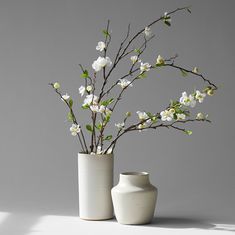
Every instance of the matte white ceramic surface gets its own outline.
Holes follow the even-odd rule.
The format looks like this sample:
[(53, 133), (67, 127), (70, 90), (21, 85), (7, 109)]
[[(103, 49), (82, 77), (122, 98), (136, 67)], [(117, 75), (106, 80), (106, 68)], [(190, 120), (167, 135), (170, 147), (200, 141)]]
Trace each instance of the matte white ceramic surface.
[(109, 219), (113, 217), (113, 208), (111, 196), (111, 190), (113, 186), (113, 154), (101, 155), (94, 155), (84, 154), (78, 153), (78, 164), (79, 202), (79, 215), (81, 219), (92, 220), (102, 220)]
[(149, 178), (149, 174), (145, 172), (129, 172), (120, 174), (120, 179), (118, 185), (112, 189), (112, 197), (114, 208), (116, 218), (119, 223), (124, 224), (143, 224), (150, 223), (154, 215), (157, 197), (157, 188), (150, 184)]

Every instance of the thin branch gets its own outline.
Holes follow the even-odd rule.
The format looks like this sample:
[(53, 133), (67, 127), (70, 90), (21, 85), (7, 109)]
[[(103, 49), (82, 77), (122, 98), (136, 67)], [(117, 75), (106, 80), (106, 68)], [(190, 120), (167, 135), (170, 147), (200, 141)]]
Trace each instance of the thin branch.
[[(142, 33), (144, 32), (145, 28), (143, 28), (133, 36), (124, 49), (120, 57), (118, 58), (120, 58), (119, 61), (123, 55), (124, 55), (126, 51), (134, 40)], [(188, 8), (190, 7), (181, 7), (183, 8), (178, 8), (168, 13), (167, 15), (171, 15), (179, 11), (186, 10), (190, 9)], [(160, 21), (164, 19), (164, 16), (161, 16), (161, 17), (155, 20), (148, 25), (146, 26), (149, 27), (150, 27)]]
[(175, 125), (175, 124), (180, 123), (197, 122), (203, 121), (210, 122), (212, 121), (205, 119), (196, 119), (178, 120), (173, 122), (169, 124), (162, 123), (154, 126), (152, 125), (148, 126), (144, 128), (139, 129), (138, 127), (141, 123), (146, 122), (147, 118), (146, 120), (144, 120), (123, 130), (123, 132), (118, 135), (110, 144), (106, 150), (106, 153), (113, 145), (115, 146), (120, 137), (129, 132), (134, 131), (140, 131), (148, 129), (155, 129), (162, 127), (168, 128), (172, 128), (183, 132), (186, 132), (187, 130), (183, 128), (176, 126)]
[[(53, 83), (48, 84), (51, 86), (52, 86), (52, 87), (59, 96), (65, 103), (66, 105), (69, 109), (73, 119), (73, 123), (80, 126), (77, 121), (76, 117), (71, 106), (69, 105), (68, 101), (63, 98), (61, 93), (57, 90), (59, 89), (54, 89), (53, 84)], [(88, 151), (84, 135), (82, 129), (82, 127), (80, 127), (81, 129), (81, 135), (82, 135), (81, 137), (79, 133), (77, 133), (78, 138), (82, 148), (83, 152), (89, 153), (88, 152)]]
[(186, 69), (180, 66), (174, 64), (174, 62), (173, 62), (169, 64), (165, 64), (161, 66), (166, 66), (174, 68), (185, 71), (186, 72), (197, 76), (200, 77), (206, 82), (210, 85), (214, 87), (214, 90), (217, 90), (218, 88), (217, 86), (208, 79), (205, 78), (202, 74), (198, 73), (196, 73), (188, 69)]

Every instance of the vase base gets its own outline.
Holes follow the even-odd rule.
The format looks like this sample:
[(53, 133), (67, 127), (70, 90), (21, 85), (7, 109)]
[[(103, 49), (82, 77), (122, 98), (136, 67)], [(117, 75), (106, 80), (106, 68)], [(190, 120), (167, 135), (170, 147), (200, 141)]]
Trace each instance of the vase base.
[(79, 216), (80, 219), (90, 221), (99, 221), (110, 220), (114, 219), (114, 216), (100, 219), (95, 218), (91, 218), (81, 217)]

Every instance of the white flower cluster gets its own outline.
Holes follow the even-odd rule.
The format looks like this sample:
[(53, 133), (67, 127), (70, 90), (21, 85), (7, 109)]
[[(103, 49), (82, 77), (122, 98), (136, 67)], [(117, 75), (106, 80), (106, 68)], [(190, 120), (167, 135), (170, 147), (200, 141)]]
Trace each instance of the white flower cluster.
[(106, 114), (104, 115), (111, 115), (112, 111), (105, 106), (103, 105), (99, 105), (98, 102), (98, 97), (96, 95), (90, 94), (85, 97), (87, 98), (85, 98), (82, 106), (85, 107), (87, 107), (88, 106), (91, 110), (93, 112)]
[(197, 100), (201, 104), (206, 96), (206, 94), (205, 93), (201, 93), (199, 90), (195, 90), (197, 91), (193, 94), (191, 94), (188, 96), (186, 92), (183, 92), (181, 97), (179, 101), (182, 104), (186, 106), (195, 107), (196, 103)]
[(87, 90), (87, 92), (93, 91), (92, 90), (92, 86), (88, 85), (87, 87), (81, 86), (80, 85), (79, 92), (81, 96), (83, 96)]
[(151, 119), (150, 118), (146, 112), (137, 111), (136, 114), (137, 112), (138, 117), (140, 120), (141, 121), (147, 120), (146, 121), (141, 123), (141, 124), (138, 125), (138, 128), (141, 132), (141, 129), (145, 128), (147, 125), (147, 124), (151, 123)]
[(120, 87), (121, 86), (122, 89), (126, 88), (127, 86), (132, 87), (133, 87), (133, 84), (131, 83), (132, 82), (126, 79), (119, 79), (119, 82), (117, 83)]
[(106, 66), (109, 66), (109, 68), (112, 64), (111, 59), (108, 57), (100, 57), (100, 55), (97, 59), (97, 60), (94, 61), (92, 65), (92, 68), (97, 72), (99, 71)]
[[(106, 151), (106, 149), (102, 150), (102, 147), (101, 146), (97, 146), (97, 151), (95, 152), (91, 152), (91, 155), (95, 155), (96, 154), (100, 155), (105, 153)], [(111, 154), (112, 152), (112, 148), (109, 148), (107, 152), (107, 154)]]
[[(195, 93), (188, 95), (187, 96), (187, 92), (183, 92), (181, 98), (180, 96), (179, 102), (181, 105), (188, 106), (194, 108), (197, 102), (202, 103), (206, 95), (205, 93), (202, 93), (198, 90), (196, 90)], [(171, 121), (174, 119), (181, 120), (185, 120), (186, 116), (182, 111), (178, 113), (178, 112), (176, 113), (174, 108), (170, 108), (165, 110), (160, 113), (161, 119), (163, 121)], [(205, 118), (203, 114), (199, 112), (196, 118), (197, 119), (203, 119)]]

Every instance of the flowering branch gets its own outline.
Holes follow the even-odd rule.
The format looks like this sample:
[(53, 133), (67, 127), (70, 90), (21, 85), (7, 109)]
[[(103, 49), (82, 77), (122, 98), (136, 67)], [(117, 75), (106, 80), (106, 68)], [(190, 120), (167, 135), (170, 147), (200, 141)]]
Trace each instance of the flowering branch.
[[(197, 122), (205, 121), (206, 122), (211, 122), (210, 120), (206, 119), (198, 119), (194, 118), (196, 119), (178, 120), (173, 122), (169, 124), (162, 123), (157, 125), (151, 125), (143, 128), (142, 127), (141, 132), (142, 130), (153, 129), (157, 130), (155, 129), (162, 127), (169, 128), (167, 129), (172, 128), (181, 131), (185, 133), (191, 134), (192, 133), (184, 128), (182, 128), (174, 125), (180, 123)], [(114, 149), (118, 140), (120, 139), (120, 137), (129, 132), (134, 131), (139, 131), (141, 130), (137, 127), (143, 123), (143, 121), (142, 121), (137, 123), (133, 125), (132, 125), (125, 129), (121, 132), (119, 130), (119, 134), (117, 136), (110, 144), (107, 148), (106, 153), (110, 148)]]
[[(189, 73), (200, 77), (206, 82), (213, 87), (213, 90), (217, 90), (218, 88), (217, 86), (208, 79), (206, 78), (200, 73), (192, 71), (193, 70), (186, 69), (180, 66), (174, 64), (174, 62), (168, 64), (167, 63), (162, 66), (166, 66), (178, 69), (179, 70), (182, 72)], [(185, 76), (187, 75), (186, 73)]]
[[(59, 93), (58, 88), (60, 87), (56, 88), (55, 84), (51, 83), (48, 85), (52, 86), (53, 89), (54, 87), (55, 92), (58, 94), (61, 99), (62, 100), (63, 100), (68, 108), (69, 108), (73, 123), (80, 127), (80, 134), (78, 131), (77, 134), (78, 138), (82, 148), (82, 151), (88, 153), (88, 150), (85, 139), (82, 129), (78, 124), (77, 120), (72, 108), (72, 102), (67, 101), (67, 99), (64, 99), (64, 98), (60, 92)], [(81, 137), (80, 135), (81, 132)]]
[[(86, 129), (90, 132), (91, 136), (90, 145), (88, 150), (83, 132), (75, 117), (72, 107), (74, 101), (67, 95), (62, 95), (59, 90), (59, 83), (50, 84), (54, 88), (56, 92), (68, 107), (70, 111), (67, 118), (74, 123), (70, 128), (71, 134), (78, 137), (83, 152), (101, 154), (112, 153), (120, 137), (129, 132), (138, 130), (141, 131), (148, 129), (156, 129), (162, 127), (170, 128), (178, 130), (190, 135), (192, 132), (177, 125), (190, 122), (201, 121), (210, 122), (205, 114), (198, 113), (196, 118), (191, 118), (188, 107), (194, 107), (197, 102), (202, 103), (206, 95), (213, 95), (214, 91), (218, 89), (216, 85), (200, 73), (196, 67), (192, 70), (186, 69), (183, 67), (175, 65), (174, 61), (178, 55), (165, 59), (158, 55), (156, 62), (151, 64), (141, 61), (141, 57), (148, 45), (149, 41), (153, 39), (155, 35), (152, 35), (150, 27), (160, 21), (164, 22), (167, 26), (171, 26), (171, 15), (179, 11), (186, 11), (191, 12), (189, 7), (182, 7), (174, 10), (168, 13), (166, 12), (160, 17), (149, 24), (130, 37), (130, 23), (128, 26), (127, 32), (118, 49), (113, 61), (107, 56), (108, 50), (111, 40), (110, 21), (108, 20), (106, 28), (103, 30), (104, 38), (104, 42), (99, 40), (96, 50), (102, 52), (102, 56), (100, 56), (93, 62), (92, 67), (95, 73), (91, 76), (87, 70), (83, 68), (82, 64), (79, 65), (82, 71), (82, 77), (86, 83), (78, 89), (81, 96), (86, 95), (82, 105), (82, 109), (88, 109), (91, 113), (91, 124), (86, 124)], [(128, 111), (122, 123), (114, 123), (118, 130), (114, 139), (112, 135), (104, 135), (104, 132), (110, 120), (112, 114), (116, 108), (124, 93), (128, 88), (133, 87), (134, 82), (139, 79), (145, 78), (150, 70), (157, 69), (161, 67), (170, 67), (180, 70), (183, 76), (189, 74), (196, 75), (209, 85), (202, 91), (196, 90), (191, 94), (183, 93), (179, 100), (173, 100), (167, 108), (159, 113), (155, 114), (148, 112), (136, 111), (139, 121), (125, 128), (127, 120), (132, 114)], [(108, 79), (121, 60), (131, 54), (130, 59), (132, 63), (126, 73), (107, 87)], [(133, 42), (142, 36), (144, 41), (136, 48), (132, 47)], [(111, 91), (118, 86), (122, 87), (117, 95), (110, 98)], [(96, 95), (97, 86), (96, 81), (98, 76), (102, 78), (102, 83), (98, 88), (100, 92)], [(107, 149), (103, 149), (106, 145)]]

